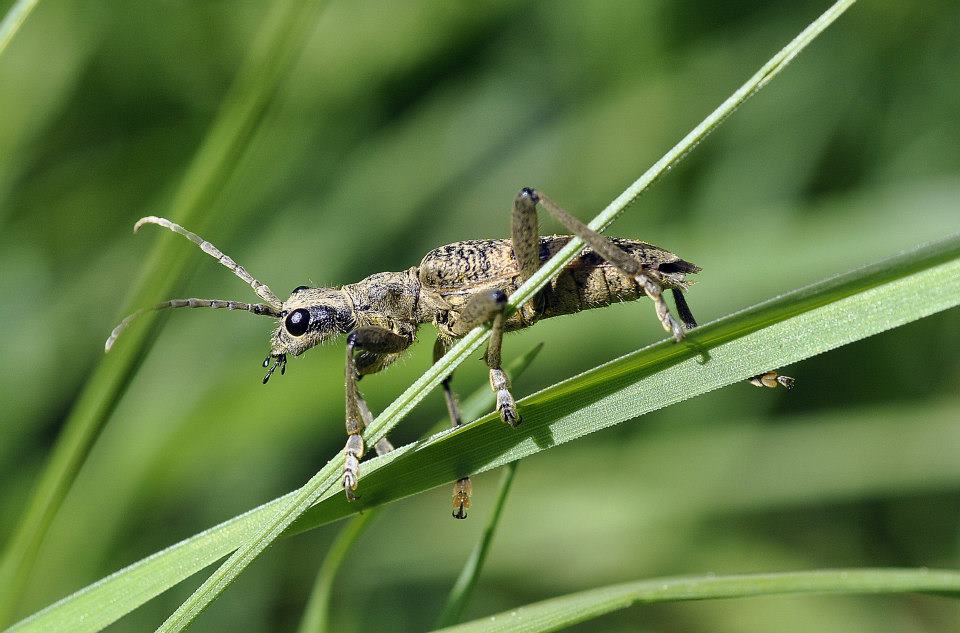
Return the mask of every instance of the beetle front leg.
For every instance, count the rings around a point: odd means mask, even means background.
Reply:
[[[348,437],[344,450],[345,458],[343,480],[344,490],[348,500],[354,500],[359,477],[359,464],[365,449],[362,432],[373,421],[373,417],[357,386],[357,382],[360,376],[355,351],[368,352],[375,355],[396,353],[404,350],[412,342],[409,338],[384,328],[373,326],[364,326],[354,330],[347,336],[345,379],[346,430]],[[383,454],[393,449],[388,440],[382,438],[376,444],[377,454]]]

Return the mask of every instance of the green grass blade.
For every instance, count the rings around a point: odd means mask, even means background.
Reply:
[[[227,555],[260,531],[276,513],[281,504],[293,496],[291,492],[162,550],[90,585],[13,625],[9,631],[89,633],[101,630],[156,596]]]
[[[10,8],[0,24],[0,55],[2,55],[17,32],[38,3],[39,0],[17,0]]]
[[[495,415],[364,462],[364,496],[349,505],[335,491],[291,526],[287,534],[302,532],[364,510],[455,480],[461,473],[488,470],[567,441],[775,367],[809,357],[960,304],[960,235],[945,241],[809,286],[724,318],[691,332],[684,346],[663,341],[598,367],[519,401],[525,421],[519,429],[505,429]],[[14,631],[96,631],[233,550],[263,528],[278,506],[293,497],[290,493],[131,565],[16,624]]]
[[[512,462],[505,467],[491,515],[478,542],[468,558],[449,595],[439,618],[437,627],[449,626],[460,621],[481,572],[495,533],[518,466],[518,462]]]
[[[326,633],[329,629],[330,604],[336,575],[352,546],[379,513],[378,509],[372,509],[354,517],[341,529],[325,557],[319,571],[299,628],[298,633]]]
[[[299,3],[290,2],[278,7],[263,26],[214,123],[195,156],[170,205],[169,214],[174,220],[199,228],[215,222],[222,227],[228,225],[225,212],[214,203],[251,137],[260,118],[296,53],[301,50],[321,2]],[[7,543],[0,566],[0,624],[7,622],[13,614],[43,537],[93,444],[150,345],[156,314],[146,314],[136,328],[131,328],[109,356],[100,363],[85,386],[67,420],[21,522]],[[167,235],[154,246],[143,268],[131,306],[139,307],[156,303],[177,284],[186,269],[190,256],[202,256],[185,250]]]
[[[342,455],[331,460],[303,486],[278,505],[276,512],[262,529],[233,552],[167,620],[157,628],[157,633],[182,631],[252,562],[301,515],[320,498],[324,492],[335,490],[340,479],[343,466]]]
[[[771,59],[752,77],[615,200],[590,223],[598,231],[614,220],[628,204],[677,163],[741,104],[767,84],[808,44],[848,8],[856,0],[839,0]],[[157,631],[164,632],[182,631],[277,537],[329,490],[336,486],[343,459],[341,454],[331,460],[284,504],[275,518],[263,532],[233,553],[177,610]],[[363,438],[369,447],[381,438],[489,336],[489,326],[476,328],[461,339],[450,350],[385,409],[366,429]],[[583,245],[581,240],[573,239],[510,297],[509,308],[516,308],[528,300],[577,254]]]
[[[818,593],[839,594],[875,594],[917,592],[946,594],[960,598],[960,572],[922,569],[839,569],[785,573],[654,579],[616,585],[577,593],[536,603],[442,630],[448,633],[541,633],[559,630],[635,604],[725,598],[734,598],[780,594]]]

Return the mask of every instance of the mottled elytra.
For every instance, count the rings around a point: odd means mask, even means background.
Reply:
[[[512,394],[510,380],[501,365],[502,333],[531,326],[540,320],[649,296],[662,327],[678,342],[697,323],[682,293],[691,283],[685,278],[701,268],[664,249],[644,242],[599,235],[535,189],[523,188],[513,202],[511,239],[469,240],[442,246],[428,253],[418,266],[399,272],[376,273],[356,283],[333,288],[296,287],[284,301],[211,243],[165,218],[150,216],[136,222],[135,231],[145,224],[157,224],[188,238],[251,286],[264,303],[197,299],[169,300],[154,306],[154,310],[183,307],[243,310],[277,319],[278,324],[270,339],[271,351],[263,363],[265,384],[277,369],[284,374],[288,355],[298,356],[316,345],[341,334],[346,334],[346,440],[343,485],[348,499],[354,499],[359,475],[359,463],[365,449],[361,433],[373,418],[356,384],[362,376],[378,372],[394,362],[414,341],[419,325],[431,322],[439,332],[434,348],[435,361],[457,340],[482,323],[491,324],[491,335],[485,356],[500,418],[514,428],[523,421]],[[587,245],[545,288],[511,315],[506,315],[507,297],[573,238],[567,235],[538,236],[537,208],[538,204]],[[453,494],[454,518],[465,518],[472,491],[468,472],[456,481]],[[793,380],[771,371],[749,379],[752,384],[765,387],[792,386]],[[442,382],[453,427],[463,424],[450,383],[452,376]],[[108,351],[122,332],[144,309],[125,318],[109,336],[104,347]],[[665,288],[672,291],[680,321],[672,316],[662,295]],[[393,449],[385,437],[375,447],[379,455]]]

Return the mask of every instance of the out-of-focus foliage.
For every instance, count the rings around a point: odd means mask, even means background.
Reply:
[[[416,264],[427,249],[459,239],[508,235],[510,201],[519,186],[536,185],[584,219],[593,215],[825,6],[821,3],[334,3],[266,114],[218,204],[234,211],[204,235],[280,293],[300,284],[335,284]],[[957,567],[960,563],[960,460],[942,460],[942,447],[955,447],[960,414],[960,315],[954,310],[794,366],[800,385],[789,395],[733,386],[532,458],[518,476],[468,618],[555,595],[641,577],[863,565]],[[163,212],[265,14],[260,4],[60,1],[39,4],[0,60],[0,349],[7,368],[0,395],[0,538],[10,533],[74,398],[89,374],[155,234],[130,235],[134,219]],[[701,320],[960,229],[959,8],[949,1],[912,5],[888,0],[857,5],[756,99],[750,102],[612,227],[610,233],[656,242],[705,267],[688,299]],[[248,315],[197,311],[173,314],[103,433],[46,539],[20,613],[27,614],[121,566],[302,483],[342,445],[342,352],[331,346],[291,362],[286,376],[259,386],[269,322]],[[332,622],[337,630],[424,629],[432,623],[493,502],[496,475],[476,477],[474,521],[452,522],[446,488],[393,505],[363,537],[342,574]],[[583,629],[618,631],[951,631],[960,617],[956,603],[917,597],[789,598],[647,607],[607,616]],[[279,542],[195,623],[196,630],[281,630],[295,627],[334,527]],[[505,340],[508,356],[545,341],[545,349],[515,388],[522,395],[662,336],[648,305],[627,305],[546,322]],[[430,331],[405,362],[362,383],[373,409],[383,408],[430,363]],[[249,300],[250,290],[198,252],[188,295]],[[199,581],[162,596],[110,629],[134,632],[157,625]],[[411,440],[444,411],[437,395],[399,429],[394,443]],[[465,392],[486,379],[480,362],[463,365],[454,381]],[[592,464],[595,479],[579,481],[568,476],[581,465]]]

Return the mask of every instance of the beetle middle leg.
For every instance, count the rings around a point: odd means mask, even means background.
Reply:
[[[455,394],[452,389],[451,384],[453,375],[452,372],[441,383],[444,391],[445,401],[451,421],[452,428],[455,428],[463,424],[458,402]],[[435,363],[449,350],[449,346],[444,339],[438,336],[434,345],[433,352],[433,362]]]
[[[503,421],[513,427],[519,426],[522,420],[516,408],[515,400],[510,392],[511,383],[508,376],[501,366],[501,351],[505,317],[504,313],[507,305],[507,294],[501,289],[490,289],[475,294],[467,301],[461,314],[462,320],[459,327],[465,332],[483,323],[491,322],[491,332],[485,358],[489,371],[491,387],[496,395],[496,409]]]
[[[346,429],[348,437],[344,450],[345,461],[343,479],[344,490],[348,500],[354,500],[359,474],[359,462],[364,453],[363,430],[373,421],[373,417],[357,386],[357,382],[361,375],[379,370],[383,365],[385,356],[403,351],[412,343],[410,338],[381,327],[373,326],[365,326],[354,329],[347,337],[345,377]],[[393,449],[387,438],[381,438],[375,445],[378,455]]]
[[[501,351],[504,326],[504,313],[507,303],[506,293],[498,288],[479,292],[471,297],[465,305],[461,315],[462,320],[459,326],[464,333],[483,323],[492,322],[492,329],[485,358],[489,371],[491,387],[496,395],[496,408],[502,420],[514,428],[523,421],[517,411],[515,400],[510,392],[510,380],[501,365]],[[454,485],[453,494],[454,518],[461,519],[466,518],[466,509],[470,507],[470,499],[472,492],[471,479],[467,476],[457,480]],[[454,400],[448,400],[454,404],[451,413],[455,427],[460,425],[459,412],[456,408]],[[447,394],[452,397],[452,392],[448,390]]]
[[[670,333],[676,341],[682,340],[684,330],[678,321],[672,316],[662,295],[663,291],[657,280],[657,272],[642,267],[640,263],[613,243],[565,211],[548,197],[531,188],[523,188],[516,197],[513,207],[512,230],[513,247],[519,264],[523,280],[528,278],[540,267],[536,207],[539,203],[548,213],[581,239],[603,259],[633,278],[654,303],[657,316],[665,330]]]
[[[452,496],[453,510],[452,517],[459,519],[467,518],[466,510],[471,507],[472,483],[468,475],[457,480],[454,484]],[[451,422],[451,428],[462,426],[463,422],[457,399],[451,387],[452,373],[441,382]],[[435,363],[448,351],[449,346],[442,337],[438,337],[435,343],[433,351],[433,362]]]

